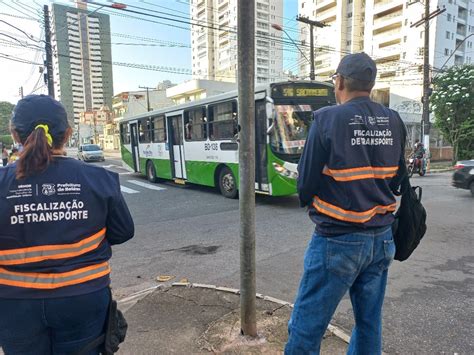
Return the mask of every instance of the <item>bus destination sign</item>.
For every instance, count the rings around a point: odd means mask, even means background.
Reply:
[[[278,89],[273,91],[280,91],[281,97],[288,97],[286,98],[295,97],[321,97],[328,96],[329,92],[328,88],[319,88],[299,86],[283,86]]]

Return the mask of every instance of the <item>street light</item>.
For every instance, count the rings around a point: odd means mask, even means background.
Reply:
[[[120,3],[113,3],[111,6],[112,8],[119,9],[121,10],[126,8],[127,6],[126,4]]]
[[[307,57],[306,55],[301,49],[298,45],[287,32],[283,27],[278,24],[273,23],[271,26],[275,30],[284,32],[286,35],[300,52],[305,59],[311,64],[311,62]]]

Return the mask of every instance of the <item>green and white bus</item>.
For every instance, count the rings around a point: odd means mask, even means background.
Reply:
[[[204,99],[149,112],[120,121],[121,152],[124,163],[134,171],[146,175],[149,181],[155,182],[161,179],[173,180],[180,184],[191,183],[219,188],[223,196],[235,198],[238,192],[238,147],[238,92],[233,91]],[[256,173],[255,190],[259,193],[277,196],[290,195],[296,193],[297,164],[303,149],[312,118],[312,112],[322,107],[335,104],[334,87],[327,82],[303,81],[274,83],[255,87],[255,144]]]

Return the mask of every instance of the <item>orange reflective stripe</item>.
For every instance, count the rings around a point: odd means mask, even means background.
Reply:
[[[52,245],[48,245],[15,249],[6,250],[0,251],[0,265],[17,265],[43,261],[45,260],[69,258],[81,255],[97,248],[105,238],[106,227],[98,232],[78,242],[72,244]]]
[[[99,264],[81,268],[72,271],[61,273],[32,273],[12,272],[0,267],[0,285],[14,286],[19,287],[39,289],[53,289],[82,283],[105,276],[110,273],[110,268],[108,262],[104,262]]]
[[[329,216],[336,219],[348,222],[359,223],[364,223],[368,221],[377,214],[384,214],[388,212],[393,212],[396,208],[396,203],[388,205],[379,205],[372,208],[368,210],[360,212],[345,210],[339,207],[326,202],[315,196],[313,200],[313,205],[315,209],[319,212]]]
[[[323,174],[330,176],[337,181],[350,181],[373,178],[382,179],[390,178],[395,176],[398,170],[398,166],[386,167],[374,167],[370,166],[347,169],[329,169],[326,165],[323,170]]]

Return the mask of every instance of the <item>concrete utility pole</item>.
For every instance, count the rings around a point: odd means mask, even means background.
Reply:
[[[430,129],[429,115],[430,75],[429,52],[429,22],[430,2],[429,0],[425,0],[425,11],[424,18],[425,16],[424,27],[424,48],[423,57],[424,61],[423,68],[423,100],[422,123],[422,131],[424,146],[427,152],[429,153],[429,127]]]
[[[22,85],[19,89],[19,93],[22,100],[24,97],[24,90]]]
[[[54,97],[54,90],[53,71],[52,54],[51,35],[49,13],[49,9],[47,5],[44,5],[43,9],[44,13],[45,40],[45,44],[46,58],[45,63],[46,69],[45,80],[47,84],[48,90],[48,95]]]
[[[430,114],[429,109],[429,97],[431,93],[430,82],[429,48],[430,40],[430,20],[447,10],[445,9],[438,9],[431,13],[430,12],[430,0],[425,0],[424,7],[424,15],[422,19],[411,25],[411,27],[418,27],[423,24],[424,26],[424,35],[423,58],[423,94],[422,101],[423,107],[422,111],[421,132],[421,140],[422,140],[426,151],[429,152],[429,139],[430,123],[429,118]],[[414,3],[409,3],[410,5]]]
[[[255,0],[239,0],[237,5],[238,55],[238,111],[240,127],[239,166],[239,182],[240,239],[240,303],[241,329],[242,335],[257,337],[256,314],[256,285],[255,262],[255,126],[254,122],[255,112],[254,84],[255,66]]]
[[[144,89],[146,89],[147,108],[148,113],[150,111],[151,111],[150,105],[149,94],[149,89],[154,89],[151,87],[143,86],[139,86],[139,88]]]
[[[317,27],[321,28],[326,26],[325,24],[319,21],[311,20],[307,17],[297,16],[296,20],[300,22],[305,23],[310,25],[310,78],[311,80],[315,80],[315,68],[314,47],[314,34],[313,27]]]

